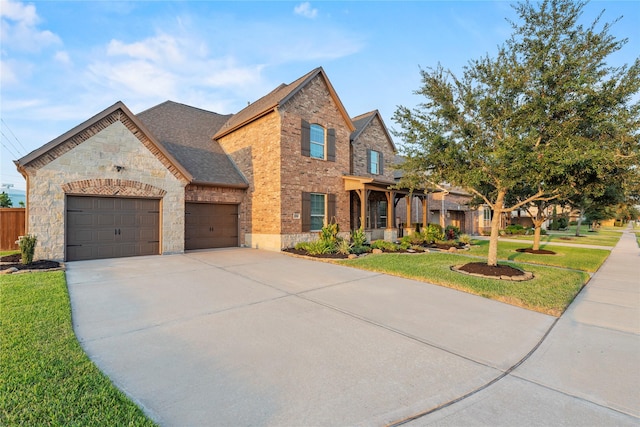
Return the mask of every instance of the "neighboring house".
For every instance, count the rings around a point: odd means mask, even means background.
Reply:
[[[364,226],[370,238],[396,239],[398,233],[394,207],[409,194],[406,190],[388,188],[395,183],[392,165],[396,150],[379,112],[373,111],[351,119],[322,68],[318,68],[290,84],[281,86],[234,115],[223,115],[168,101],[135,115],[121,101],[117,103],[14,163],[27,181],[27,231],[39,237],[36,258],[76,260],[141,255],[180,253],[184,250],[240,246],[277,250],[292,246],[298,242],[317,238],[317,232],[328,222],[338,222],[343,233]]]
[[[396,208],[396,220],[404,229],[415,229],[417,224],[422,227],[426,223],[439,224],[443,229],[449,226],[459,227],[461,233],[472,234],[479,234],[490,228],[491,216],[492,211],[481,206],[476,208],[469,206],[473,196],[466,191],[453,187],[444,185],[435,191],[414,198],[412,202],[412,215],[407,219],[406,212],[406,203],[403,199]],[[421,209],[426,209],[426,216],[421,215]]]

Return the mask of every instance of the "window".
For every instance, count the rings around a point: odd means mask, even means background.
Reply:
[[[311,231],[317,231],[321,230],[325,223],[325,194],[310,194],[311,212]]]
[[[367,172],[375,175],[379,175],[383,174],[383,157],[382,153],[374,150],[367,149]]]
[[[386,228],[387,226],[387,202],[385,201],[379,201],[378,204],[378,215],[377,228]]]
[[[336,220],[336,194],[330,194],[316,193],[302,192],[302,199],[301,232],[320,231],[325,224]]]
[[[310,127],[310,157],[321,159],[325,159],[325,129],[319,125],[313,124]]]
[[[326,128],[318,124],[312,124],[302,119],[301,128],[301,154],[306,157],[334,162],[336,161],[336,134],[335,129],[330,128]]]
[[[483,222],[484,222],[483,226],[486,227],[490,227],[491,225],[492,216],[492,212],[490,208],[484,205],[483,210]]]

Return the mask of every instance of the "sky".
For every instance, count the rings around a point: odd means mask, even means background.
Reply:
[[[174,101],[222,114],[232,114],[284,83],[289,83],[321,65],[351,117],[378,109],[390,131],[397,127],[392,118],[399,105],[413,108],[423,100],[413,93],[421,87],[420,70],[441,64],[458,75],[469,60],[494,54],[513,31],[508,20],[518,20],[510,1],[260,1],[34,1],[0,0],[1,31],[0,36],[0,182],[24,190],[26,184],[12,162],[50,141],[120,100],[136,114],[167,100]],[[616,38],[629,38],[623,49],[609,58],[611,65],[631,64],[640,54],[640,1],[599,1],[591,1],[584,10],[583,21],[587,25],[604,9],[602,20],[607,23],[622,17],[610,31]]]

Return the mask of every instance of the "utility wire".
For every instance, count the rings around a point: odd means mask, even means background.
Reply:
[[[20,156],[15,154],[13,151],[14,149],[15,151],[19,152],[20,150],[13,144],[9,138],[7,138],[5,134],[0,129],[0,134],[5,138],[8,143],[9,144],[10,144],[13,149],[12,151],[10,148],[9,150],[9,146],[3,143],[2,144],[15,158],[19,158]]]
[[[20,146],[22,149],[22,154],[26,154],[27,152],[26,148],[24,146],[21,142],[15,135],[11,129],[4,120],[5,119],[0,118],[0,120],[8,130],[11,134],[15,140]]]

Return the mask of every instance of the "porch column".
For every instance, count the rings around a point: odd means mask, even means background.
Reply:
[[[394,214],[394,192],[388,191],[386,191],[385,194],[387,202],[387,222],[386,229],[391,229],[395,228],[393,225],[395,221]]]
[[[371,190],[361,189],[355,189],[356,193],[360,199],[361,210],[360,211],[360,223],[363,230],[366,229],[366,214],[367,210],[368,198]]]
[[[405,235],[409,235],[412,234],[411,219],[411,213],[413,196],[411,193],[405,197],[406,203],[406,214],[405,231]]]
[[[387,224],[386,228],[384,232],[384,240],[389,241],[396,241],[398,237],[398,232],[395,227],[395,202],[394,204],[395,196],[395,192],[391,191],[386,191],[385,194],[387,202]]]
[[[422,204],[422,218],[423,228],[426,228],[428,223],[427,220],[427,216],[428,206],[427,201],[428,195],[423,195],[425,196],[421,198]]]

